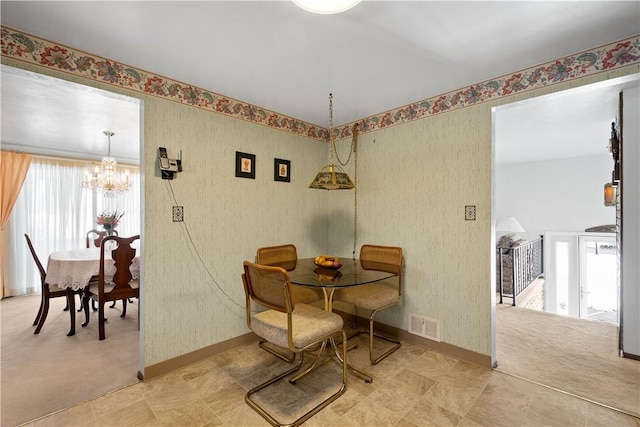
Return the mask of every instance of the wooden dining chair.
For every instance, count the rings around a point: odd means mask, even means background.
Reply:
[[[41,282],[41,303],[36,317],[33,323],[33,326],[37,326],[33,334],[39,334],[43,326],[48,314],[51,299],[61,297],[67,297],[67,293],[65,289],[60,288],[55,285],[49,285],[46,281],[46,272],[36,253],[28,234],[24,234],[30,251],[36,265],[39,271]],[[77,291],[73,291],[74,295],[83,293],[81,289]],[[69,311],[68,303],[64,310],[65,311]]]
[[[136,251],[131,245],[134,241],[139,240],[140,236],[136,235],[128,238],[113,236],[109,236],[104,238],[101,244],[100,255],[100,268],[97,282],[92,282],[85,288],[83,298],[83,307],[85,314],[85,321],[81,326],[86,327],[89,322],[89,300],[96,301],[98,306],[99,340],[105,340],[105,330],[104,326],[105,320],[104,306],[106,302],[112,301],[123,300],[123,311],[120,317],[126,317],[126,299],[139,297],[139,279],[134,279],[131,274],[130,267],[135,257]],[[115,261],[115,272],[112,278],[105,276],[105,262],[111,262]],[[109,241],[114,241],[117,245],[115,249],[111,250],[107,248]],[[111,253],[111,258],[105,258],[105,253]]]
[[[347,390],[347,338],[343,328],[343,321],[340,315],[307,304],[295,302],[292,298],[290,278],[286,270],[280,267],[265,266],[245,261],[243,265],[244,272],[242,278],[246,299],[246,318],[248,327],[258,336],[278,346],[286,347],[295,354],[298,361],[293,367],[246,392],[245,402],[270,423],[275,426],[289,425],[294,426],[300,425],[340,396]],[[254,394],[278,382],[301,368],[305,351],[333,338],[337,334],[341,335],[342,355],[342,380],[338,390],[327,397],[294,421],[285,424],[275,418],[266,407],[265,400],[253,398]]]
[[[399,303],[402,293],[403,251],[401,247],[372,245],[366,244],[361,247],[359,259],[363,268],[373,270],[385,271],[398,274],[390,279],[347,288],[337,289],[334,294],[334,300],[353,305],[356,309],[361,308],[370,311],[368,330],[360,330],[357,332],[369,334],[369,353],[371,365],[375,365],[395,351],[401,346],[400,341],[384,336],[374,332],[374,317],[380,311],[393,306]],[[374,356],[374,336],[394,345],[377,356]],[[357,310],[356,312],[356,324],[357,322]]]
[[[87,232],[86,237],[86,248],[96,247],[100,247],[102,240],[107,236],[106,231],[96,230],[98,229],[92,229]],[[92,300],[92,307],[94,311],[97,311],[97,307]],[[117,230],[113,229],[112,231],[112,235],[118,236]],[[113,301],[109,308],[114,308],[116,304],[116,301]],[[78,311],[82,311],[82,305],[81,303]],[[134,303],[130,298],[127,302]],[[123,300],[123,305],[126,304]]]
[[[298,259],[296,246],[292,244],[286,244],[282,245],[272,246],[258,248],[256,254],[256,264],[268,265],[277,263],[286,270],[295,268],[295,263]],[[324,299],[323,290],[319,289],[291,284],[292,298],[295,302],[306,303],[306,304],[316,302]],[[273,347],[267,340],[263,339],[259,341],[259,347],[281,359],[291,363],[295,360],[295,355],[284,348]],[[289,267],[288,263],[291,263]]]

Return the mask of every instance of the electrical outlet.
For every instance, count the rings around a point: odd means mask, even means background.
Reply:
[[[172,214],[173,220],[173,222],[183,222],[184,220],[184,213],[183,206],[173,206]]]
[[[470,221],[475,221],[476,219],[476,206],[474,205],[466,205],[465,208],[465,220]]]

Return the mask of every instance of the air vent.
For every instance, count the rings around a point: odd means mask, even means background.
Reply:
[[[409,328],[408,332],[417,335],[430,339],[434,341],[440,342],[440,322],[439,320],[426,317],[414,314],[409,314]]]

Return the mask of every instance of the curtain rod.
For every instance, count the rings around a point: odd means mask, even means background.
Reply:
[[[31,153],[25,151],[13,149],[3,149],[0,151],[10,152],[20,154],[31,154],[35,158],[44,159],[61,160],[71,162],[91,164],[99,163],[102,161],[97,159],[93,160],[52,155],[37,154]],[[118,167],[123,166],[140,169],[140,166],[135,164],[126,163],[118,161]]]

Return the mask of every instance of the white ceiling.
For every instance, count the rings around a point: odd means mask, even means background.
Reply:
[[[514,2],[364,1],[352,9],[339,15],[315,15],[300,9],[290,1],[230,1],[50,2],[0,1],[1,24],[50,40],[159,74],[325,127],[328,126],[328,93],[334,93],[334,125],[346,123],[581,51],[640,34],[640,1],[539,2]],[[139,137],[130,130],[130,112],[121,113],[111,102],[122,102],[125,109],[133,103],[108,94],[104,104],[88,101],[99,109],[92,113],[90,107],[71,108],[77,98],[59,87],[55,95],[43,95],[53,84],[32,91],[8,76],[2,68],[2,146],[50,144],[53,149],[64,145],[69,152],[77,149],[70,146],[71,135],[78,136],[78,143],[93,145],[93,152],[104,153],[106,141],[102,131],[111,130],[117,134],[112,140],[114,155],[121,145],[134,146]],[[600,94],[589,100],[574,101],[554,111],[539,106],[527,112],[518,127],[513,116],[504,125],[513,124],[521,142],[530,137],[529,146],[538,147],[550,138],[536,135],[541,120],[576,123],[571,131],[573,140],[579,129],[598,122],[611,123],[616,109]],[[69,116],[65,118],[56,102],[62,103]],[[606,118],[595,118],[592,114],[605,111]],[[563,117],[570,110],[578,117]],[[88,91],[79,96],[85,103]],[[617,99],[614,89],[608,94]]]

